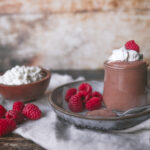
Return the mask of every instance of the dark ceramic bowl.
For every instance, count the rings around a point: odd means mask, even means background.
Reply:
[[[0,94],[5,98],[9,100],[18,100],[26,102],[27,101],[34,100],[39,97],[43,95],[45,91],[48,86],[50,79],[51,75],[49,71],[45,69],[42,68],[42,73],[43,71],[44,76],[41,80],[27,84],[17,85],[8,85],[0,84]]]
[[[63,85],[59,87],[54,90],[51,96],[49,96],[49,101],[53,109],[59,117],[71,123],[81,127],[98,129],[103,130],[117,130],[124,129],[135,126],[136,125],[149,118],[150,118],[150,109],[144,111],[129,115],[125,116],[115,117],[108,117],[100,116],[102,117],[85,116],[85,113],[74,113],[69,110],[67,105],[65,101],[64,94],[65,93],[67,89],[74,87],[78,87],[83,81],[76,81],[78,82],[74,82],[67,84]],[[99,91],[103,92],[103,82],[99,81],[84,81],[92,85],[94,91]]]

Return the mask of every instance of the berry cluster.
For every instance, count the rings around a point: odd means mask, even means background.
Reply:
[[[71,111],[74,112],[82,112],[84,109],[85,108],[90,111],[98,109],[101,107],[102,98],[103,98],[101,94],[99,92],[95,91],[93,93],[92,88],[92,86],[90,84],[86,83],[83,83],[79,85],[78,89],[74,88],[71,88],[67,90],[65,97],[65,99],[68,103],[68,105]]]
[[[16,129],[16,125],[22,123],[26,120],[28,119],[31,120],[36,120],[40,118],[42,113],[41,112],[41,111],[36,105],[29,103],[25,105],[24,104],[23,102],[19,101],[15,102],[14,103],[12,109],[12,110],[7,111],[1,104],[0,107],[0,136],[2,136],[6,135],[10,133],[14,130]]]

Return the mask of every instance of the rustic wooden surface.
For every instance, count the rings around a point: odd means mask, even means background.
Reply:
[[[126,11],[135,11],[133,10],[140,11],[146,11],[150,9],[150,1],[148,0],[102,0],[68,0],[36,0],[36,3],[35,0],[21,0],[23,1],[17,0],[0,0],[0,14],[18,14],[25,13],[29,14],[30,13],[51,13],[49,14],[58,13],[81,13],[88,12],[107,11],[121,10]]]
[[[18,135],[14,134],[15,135],[11,135],[4,137],[0,137],[0,150],[43,150],[43,148],[36,144],[31,141],[27,140],[22,137]]]
[[[43,148],[29,140],[26,139],[20,136],[15,134],[10,134],[12,135],[9,135],[5,137],[0,137],[0,150],[44,150]],[[92,70],[94,71],[90,70],[91,71],[87,70],[58,70],[56,71],[52,71],[54,72],[62,74],[69,74],[71,75],[75,78],[79,76],[83,76],[87,79],[103,80],[104,75],[104,71],[102,70]],[[150,80],[150,70],[149,72],[149,75],[148,76]]]
[[[103,69],[103,62],[110,56],[113,49],[122,47],[126,41],[133,39],[141,46],[141,53],[143,53],[145,58],[150,62],[149,42],[150,36],[150,0],[12,0],[0,0],[0,71],[6,70],[17,64],[21,65],[24,64],[41,65],[48,69]]]

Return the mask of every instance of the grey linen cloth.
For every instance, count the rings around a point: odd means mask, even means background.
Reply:
[[[58,119],[55,113],[50,106],[48,100],[48,96],[55,87],[62,84],[73,81],[72,77],[65,75],[53,74],[51,80],[48,90],[44,96],[36,101],[32,102],[35,104],[42,110],[43,114],[42,118],[38,120],[34,121],[27,121],[20,125],[14,132],[15,133],[20,135],[27,139],[29,139],[40,145],[44,148],[50,150],[93,150],[142,150],[150,150],[150,119],[149,119],[138,125],[126,130],[106,132],[102,131],[97,131],[85,129],[80,129],[76,127]],[[8,109],[12,109],[12,102],[5,100],[1,97],[0,100],[0,104],[4,105]],[[84,79],[81,77],[77,80]]]

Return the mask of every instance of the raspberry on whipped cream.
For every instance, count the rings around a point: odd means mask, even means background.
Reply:
[[[126,46],[121,47],[123,48],[113,50],[112,55],[108,58],[108,62],[121,61],[133,62],[134,61],[140,60],[141,56],[142,56],[139,52],[134,49],[126,49]]]
[[[129,40],[131,41],[126,42],[125,47],[127,49],[131,50],[131,49],[136,51],[139,52],[140,50],[139,46],[136,44],[134,40]]]

